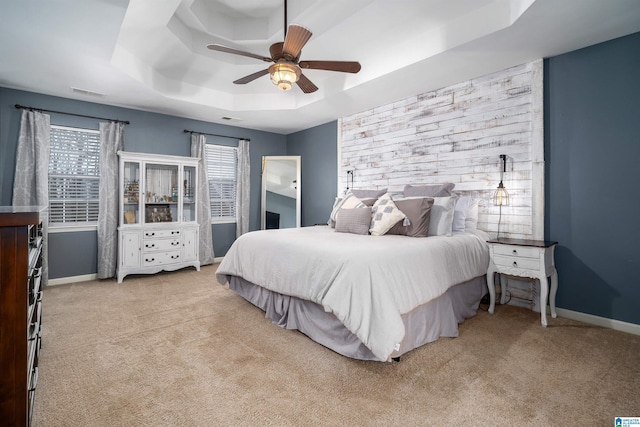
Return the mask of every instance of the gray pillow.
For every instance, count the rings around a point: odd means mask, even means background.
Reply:
[[[376,199],[388,192],[387,191],[387,187],[383,189],[379,189],[369,190],[359,189],[361,190],[353,189],[351,190],[352,194],[360,199]]]
[[[340,232],[365,235],[369,233],[369,229],[371,222],[371,207],[360,207],[362,208],[344,209],[339,209],[336,215],[335,231]]]
[[[431,213],[431,208],[434,203],[434,198],[418,198],[414,199],[402,199],[394,200],[397,207],[406,215],[410,222],[410,225],[404,226],[402,221],[399,222],[390,229],[386,234],[405,235],[411,237],[427,237],[429,228]]]
[[[403,195],[406,197],[438,197],[451,196],[453,188],[455,187],[455,183],[444,183],[442,184],[438,184],[426,185],[418,186],[406,185],[403,191]]]

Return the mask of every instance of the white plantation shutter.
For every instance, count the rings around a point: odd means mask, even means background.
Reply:
[[[99,200],[99,161],[100,135],[98,131],[57,126],[51,126],[50,139],[51,143],[49,167],[49,220],[51,226],[84,223],[97,223]]]
[[[211,212],[211,216],[213,220],[222,221],[236,221],[236,204],[237,148],[232,147],[207,144],[206,148],[207,158],[207,174],[209,185]]]

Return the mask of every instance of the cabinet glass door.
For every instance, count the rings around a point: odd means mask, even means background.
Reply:
[[[179,220],[178,207],[178,165],[157,164],[147,163],[145,167],[144,215],[144,223],[176,222]]]
[[[140,164],[137,162],[124,162],[124,170],[123,174],[124,178],[123,199],[123,207],[122,212],[123,216],[122,220],[122,224],[140,224],[141,219],[140,214]]]
[[[195,190],[196,168],[193,166],[185,166],[183,172],[183,206],[182,213],[184,222],[191,222],[196,221],[196,197]]]

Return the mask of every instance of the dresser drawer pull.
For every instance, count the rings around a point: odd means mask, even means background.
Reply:
[[[155,232],[147,232],[146,231],[145,236],[149,236],[150,237],[155,236]]]
[[[518,253],[516,249],[513,249],[512,253],[515,255],[519,254]]]
[[[173,255],[172,254],[171,259],[178,259],[179,257],[179,255]]]
[[[172,235],[175,234],[180,234],[180,231],[172,231],[171,233]]]
[[[180,242],[174,241],[175,242],[171,242],[172,247],[173,246],[177,246],[180,245]]]
[[[513,264],[514,267],[517,267],[518,266],[516,261],[514,261]]]
[[[145,247],[148,248],[154,248],[155,246],[155,244],[145,244]]]
[[[150,258],[152,259],[145,258],[145,262],[151,262],[155,261],[155,258]]]

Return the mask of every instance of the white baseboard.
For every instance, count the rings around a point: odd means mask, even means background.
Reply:
[[[619,331],[630,333],[636,335],[640,335],[640,325],[607,318],[560,308],[555,309],[559,317],[561,317],[586,323]]]
[[[97,274],[89,274],[85,275],[73,276],[53,279],[49,279],[47,286],[52,286],[66,284],[95,280],[98,279]]]
[[[225,257],[214,257],[214,263],[220,263],[224,258]]]

